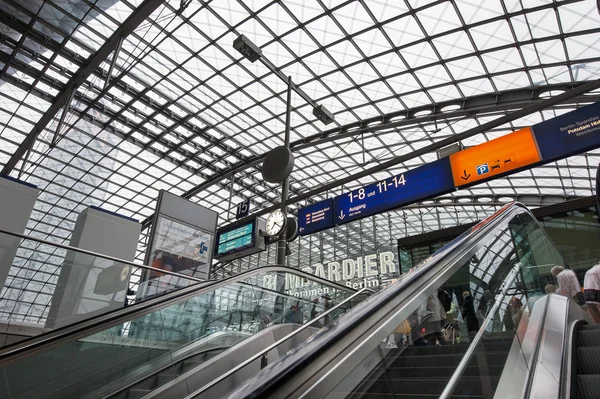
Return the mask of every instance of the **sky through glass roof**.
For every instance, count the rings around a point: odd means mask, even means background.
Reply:
[[[68,107],[51,116],[49,123],[39,127],[39,121],[86,63],[131,16],[154,1],[83,0],[0,0],[0,165],[5,166],[28,135],[40,130],[25,164],[20,160],[10,174],[39,185],[42,191],[26,233],[56,242],[68,242],[76,217],[85,206],[94,205],[143,221],[152,215],[159,189],[164,189],[219,212],[221,226],[235,217],[230,208],[249,197],[254,211],[277,204],[280,189],[261,180],[259,159],[272,148],[284,144],[286,84],[280,77],[290,76],[305,96],[292,92],[291,137],[296,158],[290,189],[292,197],[443,140],[519,109],[600,77],[600,17],[594,1],[475,0],[362,0],[358,1],[310,0],[173,0],[163,2],[124,39],[109,75],[114,51],[76,88]],[[452,193],[444,220],[453,220],[457,210],[468,213],[473,204],[457,199],[514,198],[519,195],[575,197],[591,195],[600,153],[596,150]],[[473,146],[598,100],[598,90],[461,141],[464,147]],[[318,201],[435,160],[434,151],[317,195],[307,201]],[[251,63],[233,48],[232,43],[242,33],[263,50],[263,60]],[[326,126],[315,118],[308,98],[335,113],[335,123]],[[421,223],[429,205],[404,210],[408,225]],[[137,258],[143,259],[146,235],[140,241]],[[291,206],[293,212],[307,200]],[[46,282],[55,277],[50,269]]]

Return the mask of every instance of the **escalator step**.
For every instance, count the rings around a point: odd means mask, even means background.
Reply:
[[[583,325],[578,329],[583,330],[600,330],[600,324],[585,324],[587,325]]]
[[[597,398],[600,391],[600,375],[577,375],[577,384],[578,398],[583,399],[590,399]]]
[[[600,347],[578,347],[577,350],[577,363],[578,367],[577,372],[579,374],[600,374]]]
[[[588,330],[578,331],[578,346],[591,347],[600,347],[600,332],[599,328],[594,330]]]

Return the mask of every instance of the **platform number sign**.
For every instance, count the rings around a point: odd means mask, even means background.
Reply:
[[[250,199],[246,199],[246,200],[238,204],[236,210],[236,219],[239,219],[248,216],[249,212],[250,204]]]

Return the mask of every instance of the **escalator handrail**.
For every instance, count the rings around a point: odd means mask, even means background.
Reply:
[[[482,221],[426,259],[408,273],[403,275],[396,283],[365,300],[349,313],[342,318],[325,334],[319,334],[277,362],[277,367],[272,365],[250,381],[231,394],[231,398],[252,397],[262,397],[267,395],[266,391],[272,388],[277,389],[290,381],[299,381],[291,375],[298,372],[326,351],[338,341],[343,340],[347,334],[357,328],[375,314],[380,314],[389,303],[395,300],[402,301],[393,307],[399,311],[408,305],[402,305],[409,300],[398,299],[406,288],[420,280],[419,278],[438,265],[440,269],[435,271],[435,276],[442,274],[454,265],[456,261],[469,251],[484,237],[490,234],[495,234],[496,228],[506,221],[519,214],[525,213],[533,216],[527,207],[517,202],[513,202],[506,205],[489,217]],[[338,366],[328,367],[329,372]],[[430,280],[422,284],[431,284]],[[374,327],[370,325],[364,329]]]
[[[481,325],[480,328],[470,344],[443,391],[440,396],[440,399],[448,399],[452,394],[463,374],[467,368],[472,357],[475,353],[477,347],[481,341],[488,325],[494,318],[496,312],[502,303],[518,274],[521,267],[521,263],[517,262],[502,284],[500,299],[496,298],[493,306]]]
[[[369,289],[365,287],[344,300],[330,309],[320,314],[316,317],[277,341],[267,347],[214,380],[185,397],[184,399],[192,399],[196,397],[219,383],[268,353],[289,339],[293,337],[314,324],[316,322],[327,316],[344,305],[368,290]]]
[[[166,294],[97,316],[56,329],[0,349],[0,366],[20,358],[33,355],[66,342],[72,341],[123,323],[169,306],[176,303],[230,284],[245,284],[242,280],[257,274],[272,272],[289,273],[352,294],[358,292],[356,289],[337,283],[301,270],[285,266],[262,266],[221,280],[207,281],[180,289]]]

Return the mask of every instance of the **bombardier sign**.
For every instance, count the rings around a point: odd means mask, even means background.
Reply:
[[[380,278],[396,272],[396,266],[393,252],[388,251],[377,254],[373,254],[362,257],[345,259],[340,261],[329,262],[325,264],[318,263],[313,267],[301,269],[304,271],[326,279],[344,284],[349,287],[356,289],[367,287],[377,287],[380,283]],[[328,293],[329,288],[309,288],[315,283],[290,273],[286,273],[285,282],[285,290],[287,294],[299,297],[312,297]],[[276,289],[276,275],[265,275],[263,282],[264,288],[272,289]]]

